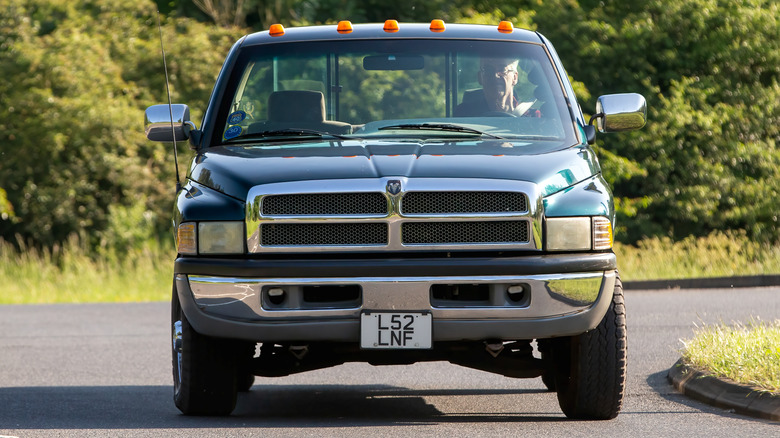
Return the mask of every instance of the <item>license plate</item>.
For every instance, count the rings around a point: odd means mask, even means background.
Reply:
[[[432,315],[427,313],[368,312],[361,314],[361,348],[368,349],[432,349]]]

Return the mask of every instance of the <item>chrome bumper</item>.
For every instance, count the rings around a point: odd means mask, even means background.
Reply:
[[[595,272],[510,276],[506,275],[484,276],[297,278],[240,278],[177,274],[175,278],[179,298],[186,315],[195,329],[206,335],[259,341],[290,342],[332,341],[337,342],[358,342],[360,335],[360,313],[371,310],[429,312],[433,315],[433,341],[500,339],[506,340],[543,338],[574,335],[593,329],[603,317],[611,301],[616,275],[614,270]],[[310,286],[349,286],[360,292],[357,299],[319,305],[306,305],[301,291]],[[436,299],[431,292],[434,285],[479,285],[486,292],[480,301]],[[287,304],[275,304],[269,301],[271,289],[289,294]],[[523,293],[516,300],[507,298],[509,288]]]

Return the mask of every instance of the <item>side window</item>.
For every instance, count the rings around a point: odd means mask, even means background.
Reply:
[[[241,101],[242,106],[254,106],[253,119],[258,120],[269,119],[268,99],[274,91],[291,91],[296,90],[326,92],[326,84],[327,60],[325,56],[319,57],[290,57],[265,59],[255,64],[247,81]]]
[[[480,66],[479,56],[472,54],[457,54],[457,86],[458,94],[456,104],[463,102],[464,94],[482,89],[482,87],[478,81],[478,77]]]

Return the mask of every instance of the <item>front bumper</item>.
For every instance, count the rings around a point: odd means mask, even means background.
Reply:
[[[175,284],[182,307],[189,321],[197,331],[206,335],[264,342],[360,342],[360,314],[365,311],[431,312],[433,319],[433,342],[488,339],[511,340],[545,338],[576,335],[594,328],[602,319],[610,304],[616,276],[616,259],[612,253],[495,257],[403,259],[287,259],[283,260],[178,258],[175,267]],[[315,288],[331,289],[344,287],[357,293],[340,300],[306,302],[306,291]],[[461,299],[455,294],[435,294],[434,290],[455,290],[459,287],[470,288],[481,293]],[[270,290],[283,290],[287,294],[285,302],[271,302]],[[522,291],[520,295],[509,295],[509,290]]]

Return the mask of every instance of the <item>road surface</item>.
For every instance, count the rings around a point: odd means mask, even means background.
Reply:
[[[172,401],[169,341],[169,311],[166,303],[0,306],[0,436],[32,437],[71,436],[185,436],[189,437],[232,436],[327,436],[350,437],[383,436],[540,436],[563,437],[594,436],[687,436],[691,437],[780,436],[780,424],[741,416],[687,399],[667,384],[666,372],[679,357],[680,340],[691,336],[694,326],[722,322],[780,319],[780,288],[775,288],[666,291],[627,291],[629,354],[628,388],[622,413],[616,420],[603,422],[568,421],[561,413],[554,394],[545,392],[540,378],[519,380],[463,368],[441,362],[379,367],[355,363],[276,379],[259,378],[250,393],[240,395],[234,416],[223,418],[202,418],[181,416]]]

